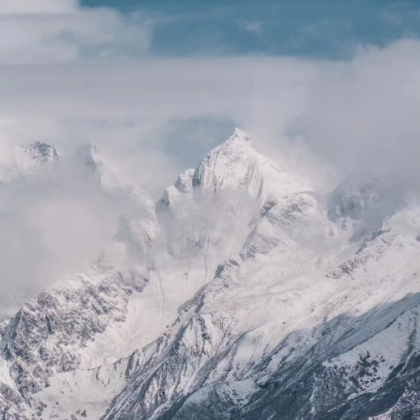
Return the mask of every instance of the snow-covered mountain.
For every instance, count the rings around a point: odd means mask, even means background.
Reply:
[[[156,204],[142,188],[123,181],[93,147],[79,155],[103,189],[124,195],[132,205],[120,217],[113,240],[98,258],[56,282],[24,305],[2,330],[0,374],[0,411],[5,419],[179,420],[260,419],[265,420],[324,419],[420,419],[420,377],[418,373],[420,349],[420,203],[414,195],[404,195],[389,183],[369,175],[356,175],[344,181],[326,197],[316,192],[310,183],[256,152],[248,136],[238,128],[227,141],[210,152],[196,168],[184,171]],[[50,149],[47,156],[58,155]]]
[[[54,147],[42,142],[38,141],[28,145],[23,145],[19,143],[14,143],[10,145],[6,144],[0,150],[0,182],[9,182],[18,178],[32,175],[38,171],[40,167],[46,163],[56,161],[59,156],[57,151]]]

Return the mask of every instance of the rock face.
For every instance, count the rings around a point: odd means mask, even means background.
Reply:
[[[28,419],[34,416],[44,419],[141,420],[305,419],[321,420],[356,419],[395,420],[419,417],[420,287],[420,204],[415,197],[402,197],[381,180],[359,175],[343,182],[328,197],[322,197],[307,183],[256,152],[246,134],[237,129],[227,141],[209,153],[195,170],[186,170],[155,205],[147,194],[136,188],[123,189],[134,206],[129,214],[122,214],[111,249],[124,251],[124,260],[115,258],[115,252],[60,281],[24,305],[3,330],[0,376],[0,406],[5,419]],[[96,161],[91,170],[102,170]]]
[[[148,280],[147,275],[133,271],[128,273],[123,273],[103,264],[92,268],[67,281],[74,283],[70,287],[47,290],[26,304],[22,308],[10,322],[3,336],[2,345],[3,356],[9,363],[11,376],[21,394],[26,397],[41,390],[48,385],[48,378],[57,373],[70,371],[79,367],[83,359],[83,350],[89,342],[95,339],[95,335],[103,332],[112,323],[125,322],[129,297],[132,293],[141,292]]]

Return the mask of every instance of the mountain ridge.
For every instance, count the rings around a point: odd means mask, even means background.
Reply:
[[[229,139],[206,155],[196,169],[184,171],[156,204],[142,191],[124,190],[139,206],[140,211],[122,216],[112,247],[137,258],[123,259],[127,272],[112,263],[112,252],[86,272],[75,275],[73,283],[66,280],[28,303],[7,327],[2,346],[3,364],[12,374],[3,394],[3,411],[20,420],[39,412],[38,418],[110,420],[125,419],[296,419],[403,419],[394,414],[415,410],[415,402],[408,403],[401,384],[416,380],[415,360],[420,344],[416,338],[420,288],[417,284],[420,220],[420,206],[416,199],[398,201],[398,205],[377,213],[382,182],[365,177],[354,178],[338,186],[324,201],[306,181],[282,170],[269,159],[257,153],[247,135],[237,128]],[[382,343],[390,344],[398,337],[398,349],[385,355]],[[45,356],[44,347],[58,350],[54,357]],[[414,364],[401,375],[403,362],[408,366]],[[34,327],[19,327],[26,322]]]

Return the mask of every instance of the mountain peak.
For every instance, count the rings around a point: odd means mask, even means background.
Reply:
[[[232,135],[229,137],[228,142],[239,141],[249,143],[251,144],[251,141],[247,134],[242,130],[239,128],[235,128]]]
[[[202,161],[194,173],[192,183],[194,187],[200,187],[201,192],[211,192],[211,194],[217,194],[222,191],[247,190],[252,185],[249,191],[255,192],[253,188],[259,189],[261,179],[258,168],[257,153],[252,147],[251,141],[243,130],[236,128],[231,136],[226,141],[209,152],[209,153]]]
[[[43,142],[37,141],[26,145],[18,143],[13,143],[8,153],[5,154],[0,170],[0,179],[7,181],[9,181],[35,173],[43,165],[55,161],[60,157],[55,147]]]
[[[341,218],[348,218],[354,220],[360,220],[379,198],[379,194],[383,186],[380,180],[369,174],[353,174],[337,186],[332,192],[329,197],[328,208],[328,213],[331,220],[338,220]]]
[[[44,162],[52,161],[58,158],[59,155],[55,147],[43,142],[37,141],[27,146],[27,149],[29,153],[34,159],[38,159]]]
[[[55,147],[43,142],[37,141],[28,145],[23,145],[19,143],[14,143],[14,149],[16,158],[20,159],[27,158],[35,161],[42,162],[49,162],[58,159],[59,155]]]

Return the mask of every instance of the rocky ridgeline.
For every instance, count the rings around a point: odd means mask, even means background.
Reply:
[[[5,418],[82,419],[124,420],[131,419],[179,420],[278,419],[347,420],[364,419],[387,420],[415,418],[420,408],[417,402],[420,341],[418,331],[420,307],[419,258],[420,206],[416,200],[402,198],[389,184],[369,176],[355,176],[339,185],[330,195],[320,196],[309,184],[255,151],[249,138],[239,129],[227,141],[209,153],[195,170],[184,171],[155,206],[145,193],[135,193],[137,210],[121,220],[115,240],[141,256],[144,271],[116,268],[111,264],[99,263],[63,281],[26,303],[4,329],[2,351],[5,372],[0,401]],[[108,334],[117,324],[123,331],[128,321],[130,304],[145,342],[128,357],[121,357],[113,363],[90,360],[85,348]],[[132,329],[117,336],[131,349]],[[93,171],[100,171],[102,165],[90,165]]]

